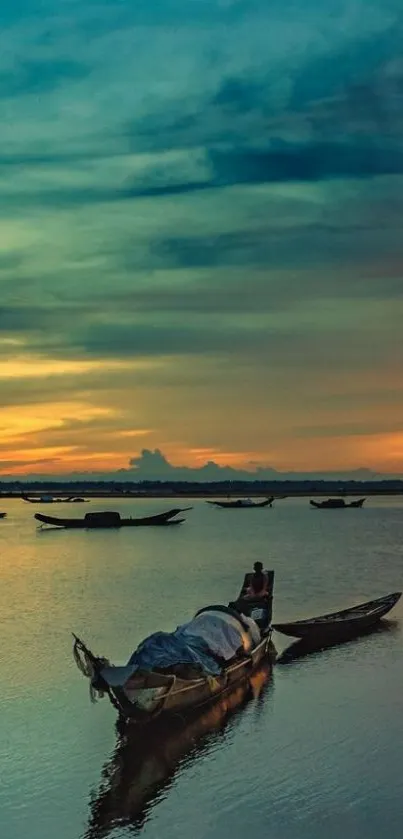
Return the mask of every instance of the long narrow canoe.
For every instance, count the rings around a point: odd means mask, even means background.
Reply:
[[[294,622],[273,624],[273,629],[288,636],[306,639],[313,638],[336,638],[369,629],[377,624],[381,618],[387,614],[395,605],[401,597],[401,592],[395,592],[388,595],[341,611]]]
[[[76,528],[89,529],[112,528],[146,526],[158,526],[179,525],[186,520],[182,518],[175,520],[175,516],[192,508],[186,508],[182,509],[176,508],[160,514],[139,518],[121,518],[119,512],[95,512],[87,513],[82,519],[74,518],[63,518],[36,513],[34,517],[40,522],[54,527],[65,528]]]

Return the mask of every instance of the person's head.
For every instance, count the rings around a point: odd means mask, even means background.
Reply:
[[[263,565],[262,562],[258,561],[257,560],[254,564],[254,569],[255,573],[261,574],[263,569]]]

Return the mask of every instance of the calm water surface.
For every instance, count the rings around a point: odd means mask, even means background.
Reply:
[[[259,673],[248,698],[241,689],[231,702],[214,708],[186,726],[179,721],[168,730],[145,736],[117,732],[114,708],[105,700],[91,706],[86,683],[71,658],[71,630],[82,636],[93,650],[123,664],[142,637],[158,629],[172,630],[203,605],[235,598],[245,572],[257,558],[275,569],[274,618],[279,621],[330,611],[403,588],[403,501],[392,499],[369,499],[363,510],[311,511],[307,500],[284,499],[268,510],[220,511],[197,500],[183,527],[90,532],[39,531],[32,517],[37,508],[18,500],[1,501],[8,518],[0,522],[1,568],[0,605],[1,652],[0,777],[0,825],[3,839],[75,839],[109,837],[116,839],[141,834],[144,839],[244,839],[246,829],[250,836],[278,839],[379,839],[379,835],[394,839],[402,837],[403,602],[399,602],[386,629],[356,641]],[[112,508],[133,516],[170,507],[166,501],[109,501],[80,505],[52,505],[51,514],[82,515],[89,510]],[[280,653],[291,641],[274,634],[275,646]]]

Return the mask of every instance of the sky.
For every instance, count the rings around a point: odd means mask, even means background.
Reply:
[[[171,465],[198,469],[208,462],[252,472],[268,467],[283,472],[336,472],[365,468],[387,474],[403,474],[403,236],[403,7],[398,0],[153,0],[4,0],[0,9],[0,476],[102,472],[133,469],[142,452],[161,452]]]

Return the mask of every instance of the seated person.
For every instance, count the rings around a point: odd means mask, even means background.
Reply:
[[[238,600],[227,604],[232,608],[241,614],[248,615],[253,607],[258,605],[260,601],[265,601],[269,595],[269,582],[268,575],[263,570],[263,566],[261,562],[254,562],[254,573],[248,576],[249,578],[246,590],[244,589]]]
[[[254,572],[250,579],[248,587],[246,591],[243,595],[242,599],[247,600],[256,600],[267,597],[268,592],[268,577],[263,571],[263,564],[258,561],[254,563]]]

